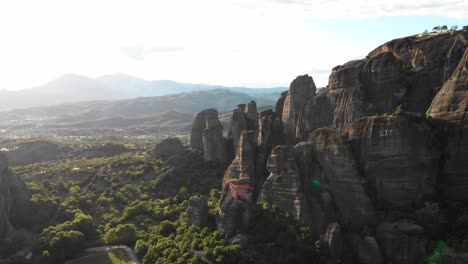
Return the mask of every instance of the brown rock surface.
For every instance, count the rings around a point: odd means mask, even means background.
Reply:
[[[343,244],[344,244],[343,240],[344,240],[340,224],[339,224],[335,222],[328,225],[325,233],[322,239],[322,240],[329,251],[330,257],[329,263],[336,263],[340,258],[342,254],[343,250]]]
[[[14,225],[19,226],[27,224],[30,218],[28,217],[29,201],[30,196],[25,183],[21,178],[13,176],[8,169],[8,162],[4,154],[0,153],[0,239],[9,235],[14,229]]]
[[[442,174],[439,180],[440,189],[444,195],[457,199],[468,201],[468,117],[467,113],[468,107],[468,49],[466,49],[463,57],[453,74],[435,97],[427,113],[436,120],[442,122],[438,124],[445,132],[446,147],[445,148],[443,169]]]
[[[367,180],[362,177],[356,168],[356,162],[347,143],[332,129],[323,128],[315,131],[309,137],[310,146],[312,149],[312,162],[309,162],[311,169],[309,169],[311,178],[303,179],[304,184],[313,184],[310,180],[315,180],[319,181],[319,190],[330,192],[340,216],[340,223],[346,227],[358,228],[367,225],[371,225],[375,223],[376,219],[376,214],[373,202],[368,195],[366,188]]]
[[[187,215],[187,223],[190,225],[196,225],[203,228],[207,225],[208,219],[208,202],[207,198],[203,197],[191,197],[188,202]]]
[[[380,264],[384,263],[382,254],[379,245],[374,237],[368,236],[362,238],[358,235],[353,235],[352,238],[353,247],[358,259],[360,264]]]
[[[376,233],[378,242],[386,259],[387,263],[402,264],[419,263],[423,263],[426,256],[425,247],[425,242],[423,238],[424,229],[420,226],[405,221],[393,222],[395,223],[384,222],[377,227]]]
[[[408,208],[420,201],[426,196],[433,194],[438,167],[439,153],[438,144],[425,120],[416,120],[412,117],[402,116],[387,116],[383,117],[369,117],[350,123],[345,129],[343,133],[351,143],[352,149],[363,171],[363,175],[371,185],[371,191],[380,203],[391,207]]]
[[[256,131],[243,131],[240,138],[238,147],[235,158],[227,169],[223,178],[221,204],[220,207],[221,229],[229,235],[232,236],[243,227],[247,226],[250,218],[252,201],[252,193],[255,180],[255,163],[257,140],[257,135]]]
[[[290,88],[286,95],[284,99],[284,103],[282,109],[282,121],[284,133],[288,144],[296,144],[296,122],[299,115],[307,99],[315,94],[316,90],[316,86],[311,76],[306,75],[302,75],[304,76],[299,76],[291,83]],[[279,111],[281,107],[277,107]]]
[[[258,124],[258,137],[257,144],[256,167],[256,173],[254,199],[255,201],[258,196],[265,181],[269,174],[266,167],[268,158],[272,150],[272,148],[282,143],[283,138],[281,121],[272,110],[268,110],[261,112]]]
[[[300,190],[301,186],[301,181],[298,169],[294,158],[290,155],[290,151],[288,147],[283,145],[277,145],[272,151],[267,164],[267,168],[270,172],[270,174],[263,185],[262,191],[258,201],[276,205],[287,212],[296,219],[300,221],[302,220],[302,202],[303,198]]]
[[[190,146],[194,152],[198,152],[203,153],[204,148],[203,145],[203,132],[204,130],[207,126],[207,121],[210,120],[217,120],[218,118],[218,113],[216,109],[210,108],[198,113],[194,119],[191,131]]]
[[[367,115],[367,107],[364,102],[365,95],[359,76],[363,63],[362,61],[351,61],[342,66],[338,66],[333,69],[329,79],[329,87],[322,90],[315,96],[308,99],[302,111],[299,116],[296,129],[296,136],[301,140],[307,140],[308,135],[315,130],[322,127],[342,128],[344,124],[358,119]]]
[[[408,37],[391,41],[379,47],[370,53],[364,60],[352,61],[334,68],[329,80],[329,87],[307,100],[298,120],[296,130],[296,134],[299,139],[305,140],[309,133],[320,127],[332,127],[340,130],[347,123],[368,115],[388,113],[393,113],[399,105],[403,105],[406,111],[423,113],[427,110],[434,96],[439,90],[458,65],[467,45],[468,32],[460,32],[455,35],[445,34],[429,37]]]
[[[223,127],[218,118],[218,113],[216,109],[207,109],[197,114],[192,126],[190,144],[193,151],[197,153],[202,153],[205,161],[215,161],[226,164],[227,160],[226,146],[223,137]]]

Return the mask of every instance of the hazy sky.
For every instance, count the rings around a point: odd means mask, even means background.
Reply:
[[[318,86],[326,85],[331,68],[352,59],[364,57],[371,49],[393,38],[419,33],[436,25],[468,25],[468,1],[464,0],[302,0],[153,0],[149,1],[87,0],[68,1],[30,0],[0,1],[0,89],[19,89],[41,84],[66,73],[80,74],[92,77],[113,73],[123,73],[150,79],[168,79],[184,82],[261,87],[287,85],[298,75],[307,73],[313,76]]]

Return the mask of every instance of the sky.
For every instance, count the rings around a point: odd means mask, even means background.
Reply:
[[[468,1],[464,0],[292,0],[110,0],[30,0],[0,1],[0,89],[15,90],[33,87],[69,73],[95,77],[106,74],[122,73],[150,80],[173,80],[181,82],[257,87],[287,86],[297,75],[310,74],[319,87],[326,86],[331,68],[351,60],[365,57],[372,49],[392,39],[420,33],[437,25],[468,25]]]

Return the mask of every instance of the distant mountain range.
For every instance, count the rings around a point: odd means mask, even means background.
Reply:
[[[271,108],[275,103],[277,99],[262,95],[256,96],[224,89],[216,89],[214,90],[208,90],[196,91],[160,96],[118,100],[67,103],[51,106],[9,110],[0,112],[0,125],[9,127],[14,126],[30,124],[38,124],[50,126],[79,124],[102,123],[102,125],[117,121],[127,123],[133,123],[133,121],[123,121],[123,119],[144,119],[152,117],[159,116],[164,113],[180,113],[189,114],[190,120],[194,113],[209,108],[215,108],[221,111],[230,111],[236,107],[239,103],[246,103],[255,100],[259,108]]]
[[[280,92],[287,90],[287,87],[263,88],[228,87],[213,85],[182,83],[166,80],[146,80],[139,78],[122,74],[106,75],[95,78],[90,78],[78,75],[68,74],[42,85],[28,89],[14,91],[0,90],[0,110],[21,108],[25,108],[56,105],[66,103],[105,100],[116,100],[141,97],[148,97],[196,91],[219,90],[228,90],[233,92],[237,92],[252,96],[267,98],[278,98]],[[213,101],[206,104],[213,105]]]

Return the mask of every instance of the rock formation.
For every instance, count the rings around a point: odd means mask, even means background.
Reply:
[[[336,263],[340,258],[342,254],[343,248],[343,236],[341,232],[341,227],[338,223],[334,222],[329,224],[323,237],[322,240],[329,251],[331,260],[330,258],[329,262],[332,263]]]
[[[230,136],[233,138],[234,148],[236,152],[239,145],[239,142],[242,132],[246,130],[250,130],[257,131],[258,129],[258,117],[256,103],[255,101],[251,101],[250,103],[246,104],[242,104],[238,105],[236,109],[234,109],[231,121]]]
[[[235,158],[227,169],[223,179],[220,213],[223,231],[229,234],[235,234],[239,229],[248,225],[250,214],[252,201],[252,193],[254,184],[255,166],[255,162],[257,139],[256,131],[242,131]]]
[[[328,85],[316,94],[313,79],[306,75],[297,77],[291,84],[289,91],[282,93],[274,109],[262,112],[258,118],[255,104],[240,105],[233,112],[230,134],[235,146],[235,158],[224,174],[222,186],[223,190],[220,207],[221,229],[231,237],[239,235],[248,223],[255,201],[276,205],[301,223],[310,227],[314,239],[321,240],[327,246],[331,259],[337,260],[350,254],[350,263],[377,264],[389,263],[398,264],[423,263],[431,250],[434,240],[447,235],[451,223],[446,222],[453,216],[442,207],[446,198],[462,201],[464,208],[468,208],[468,85],[468,31],[459,31],[452,34],[440,34],[425,36],[412,36],[387,42],[369,53],[365,59],[351,61],[333,68]],[[457,263],[466,259],[466,254],[451,251],[441,255],[440,263]],[[198,140],[196,134],[192,148],[196,149]]]
[[[359,263],[366,264],[383,264],[383,257],[379,245],[374,237],[366,236],[362,238],[358,235],[354,234],[352,238],[352,244]]]
[[[270,173],[263,186],[259,201],[277,205],[284,210],[289,212],[291,216],[292,216],[298,220],[302,220],[302,192],[300,192],[301,182],[299,172],[294,158],[290,156],[288,147],[283,145],[278,145],[273,150],[268,160],[267,168]]]
[[[187,223],[190,225],[196,225],[202,228],[206,226],[208,221],[208,200],[204,197],[191,197],[188,202],[187,215]]]
[[[156,159],[160,159],[166,161],[170,158],[176,155],[180,155],[183,154],[186,149],[180,140],[176,138],[167,138],[158,143],[155,148],[154,155]]]
[[[192,126],[190,145],[194,152],[202,153],[205,161],[215,161],[223,164],[227,162],[227,147],[223,138],[223,127],[218,118],[218,113],[216,109],[207,109],[197,114]]]
[[[29,210],[29,199],[30,197],[26,185],[21,178],[16,177],[11,174],[8,169],[8,162],[4,154],[0,153],[0,239],[8,237],[14,230],[16,226],[23,226],[29,223],[30,218],[28,208]]]
[[[296,143],[296,122],[300,112],[302,109],[307,99],[315,94],[316,90],[316,86],[311,76],[306,75],[298,76],[291,84],[289,90],[284,98],[284,102],[282,108],[281,106],[277,107],[282,110],[282,121],[285,138],[287,143],[292,144]],[[279,100],[282,101],[282,98]]]
[[[391,41],[371,51],[365,59],[353,61],[334,68],[329,79],[329,85],[315,96],[310,97],[305,104],[304,109],[300,114],[297,122],[296,135],[300,140],[306,140],[309,132],[321,127],[332,127],[340,130],[347,123],[368,115],[392,113],[396,110],[397,106],[402,105],[406,111],[424,113],[431,103],[432,99],[455,69],[463,55],[468,37],[468,32],[462,32],[452,37],[446,34],[424,39],[414,36]]]
[[[341,216],[340,222],[347,227],[351,227],[358,228],[367,225],[372,225],[376,220],[376,212],[373,203],[366,190],[367,180],[361,176],[356,167],[356,163],[349,146],[333,129],[323,128],[315,131],[309,137],[310,146],[312,151],[311,155],[313,160],[311,174],[312,178],[308,179],[304,179],[304,182],[318,181],[320,191],[325,191],[330,193]]]
[[[450,78],[435,97],[430,107],[426,113],[438,121],[443,121],[439,125],[445,132],[445,139],[447,143],[444,152],[445,154],[442,174],[440,178],[440,189],[444,195],[456,199],[468,200],[468,164],[467,160],[468,152],[468,117],[467,113],[468,109],[468,49],[466,49],[462,59]]]
[[[386,206],[404,208],[409,208],[427,196],[433,194],[438,170],[439,146],[432,133],[430,128],[425,120],[419,120],[406,116],[385,116],[383,117],[369,117],[348,124],[343,133],[351,143],[355,155],[363,172],[363,176],[368,180],[372,187],[371,193],[375,194],[376,199]]]
[[[377,238],[383,253],[388,263],[400,264],[419,263],[423,263],[426,255],[425,248],[425,242],[423,238],[424,230],[421,226],[404,221],[391,223],[385,222],[379,225],[376,230]]]

